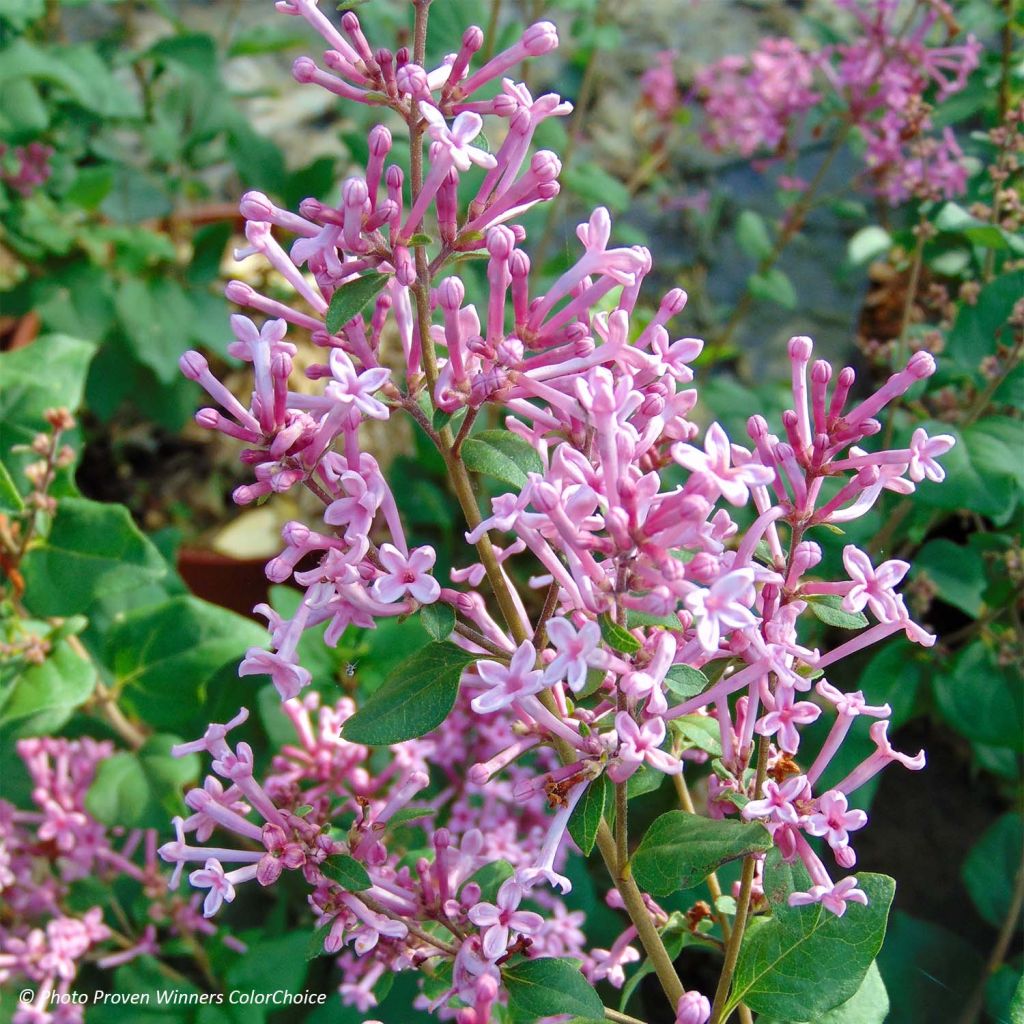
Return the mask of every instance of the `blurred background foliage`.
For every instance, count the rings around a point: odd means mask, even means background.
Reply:
[[[780,414],[788,387],[785,340],[794,333],[814,336],[820,354],[880,380],[918,346],[937,352],[940,373],[914,390],[885,423],[886,439],[908,438],[917,426],[958,436],[943,486],[923,485],[913,503],[892,492],[824,553],[831,572],[847,542],[914,563],[908,589],[916,615],[941,635],[930,652],[895,639],[832,681],[894,705],[899,747],[930,752],[925,774],[885,776],[872,797],[874,826],[860,843],[861,866],[897,876],[896,912],[880,962],[896,1023],[951,1021],[963,1010],[1003,1023],[1022,968],[1014,905],[1021,888],[1022,586],[1024,235],[993,212],[995,188],[1021,189],[1019,169],[993,130],[1022,99],[1022,16],[1015,4],[970,0],[955,7],[959,25],[985,42],[981,63],[962,92],[937,109],[936,124],[953,128],[971,166],[967,193],[955,202],[911,201],[890,209],[859,180],[857,142],[837,147],[810,201],[783,178],[815,179],[832,144],[826,127],[794,140],[783,164],[711,153],[700,143],[700,108],[688,93],[697,69],[729,53],[746,53],[765,36],[786,36],[809,48],[842,38],[850,26],[829,2],[434,0],[430,44],[437,62],[471,22],[488,27],[497,49],[538,16],[557,20],[564,45],[527,71],[533,92],[557,91],[577,104],[572,118],[545,121],[536,142],[563,156],[562,195],[527,216],[528,244],[543,275],[556,276],[574,251],[574,226],[597,202],[612,208],[618,241],[648,245],[657,269],[638,326],[666,287],[686,286],[691,300],[674,329],[709,339],[700,370],[703,421],[718,419],[741,440],[749,413]],[[257,188],[288,208],[307,195],[333,201],[349,168],[361,166],[375,112],[296,85],[287,70],[294,56],[316,48],[299,21],[277,16],[270,2],[0,0],[0,504],[5,526],[32,535],[19,566],[4,562],[0,719],[5,799],[25,795],[10,741],[26,734],[111,735],[103,710],[110,696],[151,737],[137,757],[143,797],[126,805],[116,776],[98,780],[94,812],[108,823],[165,827],[188,780],[157,770],[166,735],[191,737],[253,699],[253,682],[236,678],[237,658],[263,635],[243,614],[268,593],[259,566],[275,552],[281,523],[304,512],[286,499],[238,514],[230,502],[237,453],[191,423],[199,394],[176,369],[183,350],[199,346],[243,388],[245,375],[229,356],[225,279],[261,273],[234,262],[231,249],[242,244],[236,197]],[[214,944],[210,968],[229,985],[262,985],[267,961],[281,966],[273,986],[331,985],[328,961],[305,962],[309,921],[280,886],[271,907],[234,908],[233,924],[252,944],[249,959]],[[396,492],[416,540],[437,545],[441,570],[458,557],[459,519],[441,464],[425,438],[398,424],[369,443],[407,484]],[[319,690],[370,692],[426,635],[418,622],[388,622],[372,633],[348,632],[335,652],[308,636],[302,641]],[[62,436],[76,454],[48,488],[57,510],[29,507],[31,454],[9,449],[31,443],[54,405],[77,411],[80,426]],[[370,41],[407,38],[411,18],[404,0],[368,0],[358,10]],[[283,722],[265,687],[246,736],[265,760]],[[666,50],[679,101],[661,112],[641,78]],[[145,958],[99,983],[135,991],[166,981]],[[577,882],[601,944],[616,931],[583,869]],[[408,979],[399,977],[378,1016],[410,1021]],[[644,796],[637,821],[668,806],[670,786]],[[361,1021],[334,1001],[305,1020]],[[159,1018],[220,1024],[214,1013],[178,1010]],[[275,586],[269,600],[287,615],[296,592]],[[815,643],[836,643],[842,629],[822,621]],[[629,1008],[650,1020],[641,983]],[[480,267],[460,267],[470,291]]]

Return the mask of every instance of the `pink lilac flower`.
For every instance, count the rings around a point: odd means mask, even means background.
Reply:
[[[483,931],[482,953],[493,961],[506,952],[513,936],[523,935],[529,936],[539,932],[543,925],[543,918],[537,913],[517,909],[523,897],[523,890],[514,879],[510,878],[503,883],[499,890],[494,904],[480,903],[469,910],[468,918]]]
[[[507,666],[499,662],[484,660],[476,662],[476,671],[480,680],[487,688],[485,692],[475,697],[472,702],[473,710],[482,714],[491,712],[507,707],[514,702],[539,692],[544,688],[543,673],[535,667],[537,653],[529,641],[524,641],[516,650]]]

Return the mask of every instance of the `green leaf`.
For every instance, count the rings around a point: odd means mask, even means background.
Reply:
[[[96,670],[91,662],[77,653],[66,641],[56,645],[42,664],[28,666],[15,676],[13,681],[0,690],[0,737],[6,742],[20,737],[39,735],[56,732],[68,721],[74,710],[91,696],[97,680]]]
[[[679,699],[684,701],[703,692],[710,685],[710,681],[703,672],[693,667],[685,665],[675,665],[666,673],[665,682],[668,691]]]
[[[178,380],[180,373],[178,362],[183,346],[183,338],[191,337],[196,311],[183,287],[171,278],[160,278],[150,281],[132,277],[124,281],[118,289],[115,300],[117,312],[125,331],[130,349],[140,363],[150,368],[162,383],[170,384]]]
[[[785,1020],[816,1020],[855,996],[882,945],[895,884],[888,876],[858,872],[858,886],[868,895],[868,906],[851,903],[841,919],[819,905],[789,908],[785,896],[773,903],[773,916],[747,931],[741,947],[728,1006],[732,1008],[742,1001],[753,1011]]]
[[[720,727],[716,719],[702,715],[685,715],[673,720],[669,727],[682,738],[687,748],[698,748],[714,756],[721,756],[722,752]]]
[[[349,322],[363,311],[377,296],[388,283],[389,275],[375,272],[370,272],[339,286],[332,295],[326,316],[326,330],[332,335],[337,333]]]
[[[536,450],[523,438],[504,430],[485,430],[467,439],[462,445],[461,452],[464,463],[469,470],[495,478],[520,491],[528,482],[527,473],[543,473],[543,464]]]
[[[1006,918],[1012,904],[1014,880],[1024,852],[1024,822],[1019,814],[1006,813],[987,829],[971,850],[962,867],[962,877],[973,902],[983,918],[994,927],[999,927]]]
[[[599,617],[599,622],[602,638],[609,647],[621,653],[633,654],[641,650],[641,644],[631,633],[614,621],[608,613],[604,613]]]
[[[757,261],[763,260],[772,253],[773,246],[766,222],[760,214],[752,210],[745,210],[740,213],[736,226],[736,238],[740,248],[746,256]]]
[[[1016,988],[1010,1003],[1009,1011],[1011,1024],[1024,1024],[1024,978],[1022,978]]]
[[[785,273],[776,267],[765,272],[751,275],[748,279],[748,288],[751,294],[758,299],[773,302],[787,309],[795,309],[797,302],[797,296],[793,284]]]
[[[208,682],[226,665],[240,660],[248,647],[266,645],[266,633],[256,624],[234,613],[191,596],[177,596],[165,602],[133,612],[115,622],[106,635],[105,658],[122,693],[125,704],[159,729],[184,729],[186,723],[194,726],[193,716],[200,716]]]
[[[940,709],[946,721],[961,734],[978,743],[1021,750],[1024,744],[1024,695],[1008,670],[999,664],[994,653],[981,641],[976,641],[963,650],[956,658],[951,669],[944,672],[935,680],[935,695]]]
[[[997,226],[977,218],[956,203],[948,202],[941,208],[933,224],[941,231],[960,234],[966,237],[974,244],[986,248],[1003,250],[1009,248],[1007,233]]]
[[[580,972],[575,961],[544,957],[525,961],[504,970],[503,977],[509,996],[509,1008],[514,1019],[532,1022],[541,1017],[563,1014],[571,1014],[597,1020],[603,1019],[604,1011],[601,999]]]
[[[812,612],[818,619],[831,626],[844,629],[864,629],[868,624],[868,619],[862,612],[848,613],[841,608],[842,598],[837,595],[819,595],[808,598],[808,604]]]
[[[614,212],[620,212],[629,208],[631,197],[628,188],[619,180],[609,174],[596,163],[588,162],[568,166],[562,171],[561,182],[588,203],[605,205]]]
[[[149,738],[137,752],[120,752],[100,762],[96,776],[86,795],[85,805],[90,814],[106,825],[136,828],[165,828],[171,817],[186,812],[181,790],[198,779],[201,759],[194,753],[176,759],[171,753],[171,747],[182,740],[177,736],[157,735]]]
[[[873,962],[856,993],[848,1000],[815,1020],[812,1024],[884,1024],[889,1014],[890,1003],[887,991],[876,962]],[[758,1017],[758,1024],[796,1024],[796,1022],[784,1022],[777,1020],[770,1020],[763,1015]]]
[[[5,463],[0,459],[0,510],[17,513],[21,512],[24,508],[24,502]]]
[[[352,857],[344,853],[331,855],[319,865],[320,870],[326,877],[342,886],[345,890],[354,892],[366,890],[371,887],[372,882],[364,866]]]
[[[926,543],[914,557],[913,572],[915,580],[924,575],[935,587],[939,598],[946,603],[958,608],[975,619],[981,615],[984,607],[983,596],[987,583],[984,559],[977,549],[959,545],[945,538],[939,538]]]
[[[380,687],[343,726],[343,737],[350,742],[371,745],[387,745],[423,736],[442,723],[454,706],[462,673],[476,658],[452,644],[435,642],[428,645],[397,666]]]
[[[878,964],[887,988],[891,1004],[890,1021],[894,1024],[928,1024],[957,1020],[984,969],[983,959],[974,947],[958,935],[934,923],[916,919],[896,910],[892,916],[884,946],[878,957]]]
[[[850,238],[847,244],[847,259],[851,265],[860,266],[869,263],[888,252],[892,245],[892,238],[886,230],[876,225],[870,225],[860,229]]]
[[[573,811],[568,824],[569,833],[585,856],[589,856],[593,848],[600,823],[611,807],[614,799],[614,786],[603,773],[593,780],[583,794]]]
[[[0,453],[5,460],[17,487],[24,487],[23,467],[39,458],[32,454],[8,455],[14,445],[30,444],[36,433],[48,429],[44,414],[48,408],[64,407],[74,412],[80,407],[90,363],[97,349],[91,343],[62,335],[50,335],[39,338],[32,344],[16,351],[0,354]],[[66,441],[74,443],[76,432],[65,436]],[[39,372],[44,365],[46,373]]]
[[[999,276],[983,287],[973,305],[961,304],[953,327],[948,336],[944,352],[966,369],[977,371],[982,360],[987,356],[995,353],[1001,332],[1004,344],[1010,340],[1007,322],[1014,306],[1024,292],[1024,271],[1017,270]]]
[[[324,952],[324,943],[334,924],[334,917],[325,924],[317,928],[310,937],[309,943],[306,953],[306,960],[311,961],[321,956]]]
[[[641,888],[655,896],[665,896],[698,885],[722,863],[771,848],[771,837],[762,825],[725,819],[713,820],[682,811],[670,811],[657,818],[647,831],[630,861],[633,874]]]
[[[631,800],[637,797],[656,791],[660,787],[667,777],[664,773],[644,764],[627,780],[627,797]],[[609,815],[610,820],[614,820],[614,812]]]
[[[456,616],[451,606],[441,602],[436,603],[422,607],[420,614],[421,621],[427,633],[436,641],[446,640],[451,634],[455,626]]]
[[[52,528],[46,540],[31,547],[22,564],[26,581],[25,604],[34,614],[45,617],[87,612],[94,602],[102,596],[156,581],[166,575],[166,564],[151,541],[140,532],[123,506],[100,503],[81,498],[65,498],[60,500]]]

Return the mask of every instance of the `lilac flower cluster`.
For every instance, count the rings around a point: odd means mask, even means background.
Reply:
[[[83,1020],[84,1004],[63,999],[71,990],[83,961],[109,970],[143,955],[158,955],[162,938],[180,937],[193,942],[218,930],[198,913],[199,896],[170,896],[157,854],[157,831],[136,829],[117,837],[86,810],[84,800],[100,762],[114,754],[112,742],[83,739],[37,738],[20,740],[15,747],[31,778],[34,810],[24,810],[0,800],[0,888],[5,910],[0,922],[0,985],[20,978],[34,986],[34,1000],[17,1004],[11,1024],[78,1024]],[[138,882],[151,901],[150,920],[137,936],[121,934],[106,921],[99,905],[81,913],[68,910],[68,898],[76,882],[88,878],[106,880],[123,876]],[[227,937],[239,950],[245,947]]]
[[[788,39],[763,39],[748,57],[728,56],[698,72],[693,89],[706,114],[705,142],[712,150],[783,156],[791,151],[806,117],[818,107],[836,110],[845,127],[855,127],[863,140],[865,168],[869,186],[893,205],[913,196],[929,199],[955,197],[966,189],[967,170],[960,147],[949,127],[935,133],[931,106],[922,98],[932,89],[938,102],[964,89],[971,72],[978,66],[982,46],[972,34],[956,44],[951,40],[959,31],[944,0],[928,0],[917,5],[910,19],[894,0],[865,4],[858,0],[843,0],[837,5],[851,14],[857,29],[853,39],[808,53]],[[942,45],[931,41],[939,22],[950,38]],[[840,102],[823,105],[830,94]]]
[[[23,197],[27,197],[50,178],[52,171],[49,161],[54,152],[53,148],[43,143],[36,141],[24,146],[10,147],[0,142],[0,181],[2,181]]]
[[[889,710],[831,685],[822,675],[831,665],[899,631],[924,646],[935,640],[912,620],[896,588],[908,567],[894,560],[878,566],[849,545],[841,580],[816,576],[823,552],[809,534],[864,516],[885,488],[905,494],[944,474],[937,460],[954,440],[917,431],[905,449],[870,450],[883,408],[935,371],[933,357],[918,352],[874,394],[854,398],[855,372],[813,359],[810,339],[791,339],[793,405],[774,434],[763,416],[751,415],[744,445],[714,422],[700,437],[690,365],[703,349],[700,339],[673,337],[666,324],[685,308],[686,293],[672,289],[649,317],[638,304],[652,256],[641,246],[615,247],[603,207],[577,228],[580,257],[542,291],[536,288],[517,215],[558,192],[559,159],[551,152],[527,153],[536,124],[569,109],[557,96],[534,97],[508,78],[493,99],[474,99],[476,89],[558,42],[552,24],[533,24],[512,47],[471,71],[483,33],[470,27],[459,50],[428,71],[405,51],[372,50],[352,12],[335,28],[311,0],[292,0],[278,9],[304,18],[328,41],[322,67],[301,57],[294,74],[347,99],[387,108],[408,126],[413,144],[410,198],[383,123],[370,131],[367,168],[343,183],[337,207],[308,198],[295,215],[250,192],[242,202],[250,254],[265,259],[296,292],[287,304],[233,281],[228,298],[271,319],[233,318],[234,354],[253,364],[255,388],[245,402],[228,391],[197,352],[184,355],[181,366],[222,408],[200,410],[198,422],[244,442],[255,480],[234,492],[239,504],[304,485],[323,501],[322,526],[289,523],[267,576],[303,588],[301,604],[287,621],[267,607],[272,650],[250,649],[239,673],[271,677],[300,741],[280,752],[266,781],[256,781],[251,749],[226,737],[248,712],[178,750],[209,752],[215,775],[186,798],[192,812],[160,854],[205,892],[211,915],[245,882],[272,885],[284,870],[303,872],[328,951],[342,950],[345,1000],[369,1008],[379,977],[435,958],[452,964],[451,986],[421,1003],[464,1024],[484,1024],[504,994],[500,967],[510,956],[559,950],[581,956],[588,977],[622,986],[640,926],[636,918],[609,950],[586,950],[577,917],[551,892],[569,893],[567,827],[582,794],[603,774],[619,789],[638,771],[678,775],[686,760],[705,759],[682,727],[698,722],[717,730],[723,754],[714,764],[708,813],[763,821],[785,859],[803,861],[813,884],[792,903],[819,903],[836,915],[866,898],[853,875],[836,882],[806,837],[822,837],[840,870],[854,867],[850,835],[866,823],[846,797],[893,760],[915,770],[925,762],[896,752],[887,740]],[[471,655],[454,715],[433,736],[393,745],[383,771],[371,765],[368,749],[343,738],[352,704],[320,705],[298,651],[305,630],[326,624],[325,641],[436,604],[455,613],[451,641]],[[466,517],[474,553],[446,587],[434,577],[435,551],[408,540],[391,483],[360,441],[362,422],[409,414],[442,451]],[[532,458],[525,484],[495,498],[482,518],[459,452],[485,403]],[[852,616],[866,609],[876,622],[831,651],[812,649],[799,633],[812,604],[832,601]],[[834,786],[819,781],[859,715],[873,716],[874,753]],[[325,357],[306,371],[320,391],[293,388],[291,327],[306,332]],[[431,852],[405,865],[388,829],[418,814]],[[486,259],[487,296],[478,308],[452,269],[466,252]],[[825,713],[836,715],[828,739],[811,765],[800,765],[801,728]],[[513,872],[484,904],[473,873],[503,859]],[[710,1011],[705,997],[687,992],[677,1008],[681,1022],[702,1024]],[[525,565],[536,602],[512,585],[512,560]],[[494,153],[475,146],[486,116],[496,120]],[[682,668],[706,682],[682,696],[674,676]],[[669,917],[646,896],[643,913],[659,928]],[[232,847],[204,845],[217,829],[233,835]],[[329,311],[341,303],[350,319],[328,330]],[[362,307],[352,314],[347,297],[368,286]],[[294,238],[287,250],[272,229]]]

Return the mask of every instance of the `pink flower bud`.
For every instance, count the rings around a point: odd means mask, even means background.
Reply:
[[[368,137],[369,149],[371,154],[379,158],[386,156],[390,152],[392,145],[392,137],[391,133],[387,127],[383,125],[376,125],[370,132]]]
[[[239,207],[241,214],[248,220],[269,220],[277,208],[264,193],[257,191],[249,191],[242,196]]]
[[[547,150],[542,150],[535,153],[531,161],[531,170],[541,182],[550,181],[558,177],[561,170],[561,163],[556,154]]]
[[[190,380],[196,381],[209,371],[208,362],[200,353],[193,350],[189,350],[182,355],[179,360],[179,367],[183,375]]]
[[[711,1007],[707,998],[694,990],[687,992],[680,998],[676,1008],[676,1019],[675,1024],[706,1024],[711,1014]]]
[[[906,371],[917,380],[922,380],[934,374],[936,367],[935,361],[932,355],[925,351],[918,351],[912,355],[906,367]]]
[[[487,233],[486,240],[486,246],[491,256],[498,260],[507,260],[515,249],[515,237],[513,232],[507,227],[500,225],[490,229]]]
[[[813,348],[813,344],[810,338],[805,336],[793,336],[788,343],[788,353],[790,358],[795,361],[801,363],[805,363],[809,361]]]
[[[552,23],[547,21],[541,21],[530,26],[523,32],[522,43],[527,53],[531,56],[540,56],[558,47],[558,38],[556,26]]]
[[[315,79],[318,69],[314,61],[307,56],[300,56],[294,61],[292,67],[292,74],[294,79],[301,84],[306,84],[310,83]]]
[[[437,290],[438,300],[443,309],[454,312],[460,309],[465,297],[465,288],[461,279],[456,276],[451,276],[442,281]]]

